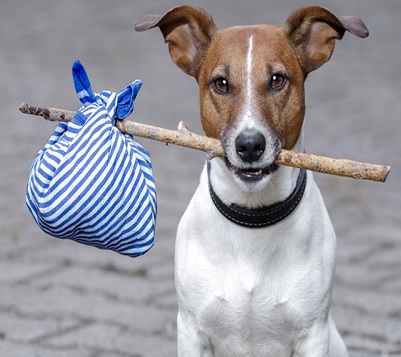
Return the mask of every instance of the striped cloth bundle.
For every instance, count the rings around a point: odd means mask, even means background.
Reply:
[[[35,220],[41,229],[52,236],[63,239],[71,239],[77,242],[114,251],[132,257],[143,255],[153,246],[156,214],[156,190],[152,172],[152,166],[149,154],[132,136],[121,133],[114,125],[116,118],[123,119],[132,113],[136,96],[143,82],[136,81],[119,93],[104,91],[99,94],[93,93],[86,73],[81,63],[77,60],[73,66],[73,75],[75,87],[79,98],[83,104],[72,122],[60,123],[44,148],[39,151],[32,165],[26,192],[26,203]]]

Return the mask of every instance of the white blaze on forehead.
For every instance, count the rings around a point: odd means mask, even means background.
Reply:
[[[246,84],[247,96],[247,105],[249,105],[251,100],[252,93],[251,86],[252,81],[251,80],[252,67],[253,53],[253,35],[251,35],[249,39],[248,46],[247,58],[246,63],[246,76],[247,80]]]
[[[245,92],[245,100],[241,122],[241,128],[251,128],[255,126],[253,111],[252,106],[252,78],[253,62],[254,42],[254,38],[251,34],[248,40],[248,44],[246,60],[245,67],[246,81],[244,90]]]

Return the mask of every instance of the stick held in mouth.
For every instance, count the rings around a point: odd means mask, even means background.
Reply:
[[[380,182],[385,182],[392,167],[385,165],[381,165],[366,163],[345,159],[337,159],[306,153],[301,153],[282,149],[276,160],[276,164],[299,168],[303,168],[309,170],[328,174]],[[141,137],[191,148],[203,151],[207,153],[209,158],[220,157],[224,156],[224,150],[219,140],[200,135],[189,131],[181,121],[178,130],[171,130],[130,121],[123,121],[117,120],[116,127],[124,133]],[[19,108],[22,113],[40,116],[47,120],[54,121],[70,121],[74,118],[75,112],[61,109],[51,108],[43,108],[31,106],[24,101]]]

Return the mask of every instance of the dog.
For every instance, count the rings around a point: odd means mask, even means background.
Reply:
[[[358,17],[341,17],[320,6],[307,6],[294,11],[281,28],[270,25],[236,26],[218,30],[210,16],[202,10],[191,6],[179,6],[162,15],[148,15],[135,25],[137,32],[159,27],[168,45],[172,60],[183,71],[197,80],[200,92],[201,124],[207,136],[220,139],[227,157],[208,160],[201,175],[200,183],[179,224],[176,241],[175,276],[179,311],[177,319],[178,339],[178,356],[183,357],[292,356],[300,357],[347,356],[346,347],[330,315],[330,307],[336,252],[336,237],[321,195],[310,172],[275,164],[275,159],[282,148],[304,151],[303,126],[305,111],[304,82],[308,75],[330,59],[336,40],[340,40],[346,31],[363,38],[368,36],[368,29]]]

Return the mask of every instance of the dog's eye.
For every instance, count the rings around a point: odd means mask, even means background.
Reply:
[[[281,90],[284,86],[286,83],[287,79],[283,74],[279,73],[274,73],[271,79],[271,88],[277,90]]]
[[[228,82],[225,78],[219,77],[213,81],[213,87],[217,93],[222,94],[224,94],[228,92],[229,91],[229,87]]]

